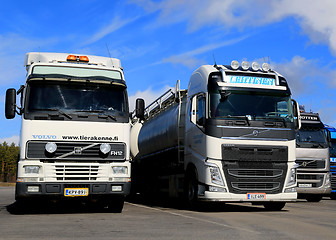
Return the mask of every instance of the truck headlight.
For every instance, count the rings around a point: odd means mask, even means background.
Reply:
[[[289,175],[287,179],[287,182],[286,187],[293,185],[297,184],[296,183],[296,167],[292,168],[291,167]]]
[[[112,166],[113,173],[116,174],[127,174],[128,172],[128,168],[125,166],[114,166],[113,168]]]
[[[46,153],[47,152],[50,154],[52,154],[56,152],[57,148],[57,147],[56,143],[52,142],[48,142],[45,146]]]
[[[108,154],[111,150],[111,145],[106,143],[104,143],[100,145],[100,150],[104,155]]]
[[[24,166],[25,172],[25,174],[38,174],[39,172],[40,167],[38,166]]]
[[[224,182],[221,175],[219,168],[214,166],[211,166],[209,167],[210,171],[211,181],[212,183],[224,186]]]

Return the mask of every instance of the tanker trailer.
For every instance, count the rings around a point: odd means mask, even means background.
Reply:
[[[272,70],[265,63],[261,69],[255,62],[250,68],[246,61],[240,66],[237,61],[232,61],[231,66],[221,65],[204,65],[194,71],[190,79],[188,90],[169,90],[144,109],[140,107],[144,101],[137,100],[137,112],[133,118],[134,125],[131,131],[131,150],[134,170],[132,178],[136,192],[152,197],[158,193],[168,193],[170,197],[182,196],[189,206],[194,206],[200,201],[245,202],[264,205],[266,209],[281,210],[287,202],[297,200],[296,183],[295,142],[295,130],[300,128],[298,104],[292,99],[290,90],[284,77]]]

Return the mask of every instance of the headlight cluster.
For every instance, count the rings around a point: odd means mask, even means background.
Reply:
[[[212,183],[224,186],[224,182],[221,175],[219,168],[214,166],[211,166],[209,167],[210,171],[211,181]]]
[[[25,174],[39,174],[39,171],[40,167],[38,166],[24,166]]]
[[[287,182],[286,187],[288,187],[292,185],[295,185],[296,183],[296,168],[294,167],[290,169],[290,173],[287,179]]]
[[[113,173],[114,174],[127,174],[128,172],[128,168],[125,166],[114,166],[112,167]]]

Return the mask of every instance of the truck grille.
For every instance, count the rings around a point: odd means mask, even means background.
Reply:
[[[89,180],[87,181],[93,180],[97,180],[98,173],[99,169],[99,166],[91,166],[71,165],[56,165],[55,168],[56,173],[56,177],[58,181],[84,181]]]
[[[322,186],[323,184],[324,179],[324,175],[312,174],[297,174],[297,186],[300,187],[300,184],[312,184],[312,187],[317,188]]]
[[[283,174],[283,170],[277,169],[237,169],[229,169],[228,172],[231,175],[237,177],[252,177],[250,176],[256,177],[254,176],[263,177],[278,177],[282,175]]]
[[[276,146],[255,146],[235,145],[229,146],[223,145],[222,148],[223,168],[228,186],[230,192],[242,194],[252,192],[262,192],[270,194],[280,193],[282,191],[287,171],[288,151],[288,147]]]
[[[295,163],[299,164],[299,169],[324,169],[325,167],[325,161],[320,159],[296,159]]]
[[[67,163],[45,163],[44,168],[45,181],[53,182],[58,181],[74,182],[78,183],[80,182],[97,181],[109,181],[108,175],[111,168],[111,164],[107,163],[75,163],[71,162]]]
[[[223,160],[234,161],[244,161],[248,160],[257,161],[287,161],[288,157],[288,151],[287,147],[271,146],[251,146],[239,145],[227,146],[223,145],[222,148],[222,154]]]
[[[280,184],[281,183],[261,183],[263,182],[257,183],[258,182],[253,183],[249,183],[247,182],[243,183],[237,182],[239,183],[233,182],[231,184],[233,188],[238,190],[239,191],[249,191],[252,189],[258,191],[264,191],[275,190],[279,188]]]
[[[96,160],[99,161],[108,161],[125,160],[125,143],[110,143],[111,148],[111,152],[107,155],[103,155],[100,151],[100,147],[101,143],[81,142],[55,142],[57,146],[56,152],[52,155],[48,154],[45,150],[45,146],[47,142],[41,141],[29,141],[27,144],[27,159],[44,159],[48,161],[63,159],[72,159],[78,161]]]

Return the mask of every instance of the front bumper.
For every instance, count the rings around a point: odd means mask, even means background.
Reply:
[[[22,183],[17,181],[16,185],[16,189],[15,196],[16,200],[24,198],[33,197],[41,197],[60,198],[64,197],[65,198],[70,198],[65,196],[65,188],[88,188],[88,196],[84,196],[91,198],[102,196],[127,196],[130,192],[131,182],[124,183],[126,182],[112,182],[114,183],[109,182],[89,183],[64,182],[60,183],[59,182],[55,183],[27,182]],[[112,191],[112,186],[121,186],[121,191]],[[35,187],[36,191],[38,188],[38,191],[30,192],[28,191],[28,187]]]
[[[329,173],[311,172],[298,171],[297,176],[297,193],[300,194],[308,194],[325,195],[330,194],[331,190],[330,182]]]
[[[297,193],[295,192],[288,193],[270,194],[266,194],[266,198],[262,200],[254,200],[248,199],[247,194],[240,194],[224,193],[205,191],[203,196],[198,195],[199,200],[204,201],[210,201],[231,202],[272,202],[270,201],[279,202],[288,202],[297,201]]]

